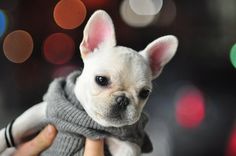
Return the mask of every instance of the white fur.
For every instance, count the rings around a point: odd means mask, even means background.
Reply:
[[[110,151],[111,151],[112,156],[140,156],[141,154],[141,150],[138,145],[135,144],[127,141],[122,141],[113,137],[109,137],[111,138],[108,138],[104,141],[110,146],[108,146]]]
[[[139,92],[144,88],[152,90],[152,83],[150,82],[160,74],[164,66],[174,55],[179,41],[173,36],[168,36],[162,37],[150,43],[144,50],[139,53],[132,49],[126,47],[116,46],[116,42],[114,28],[111,18],[106,12],[99,10],[92,15],[87,24],[84,31],[84,37],[80,46],[81,54],[84,64],[84,68],[80,77],[77,79],[74,91],[76,96],[90,117],[103,126],[113,126],[118,127],[135,123],[139,118],[147,99],[139,99]],[[20,144],[23,138],[32,134],[44,125],[46,114],[47,103],[44,102],[34,106],[17,118],[13,126],[13,135],[16,143]],[[126,141],[122,141],[112,137],[110,138],[106,138],[106,142],[113,156],[138,156],[141,152],[140,148],[135,144]],[[109,113],[111,113],[111,108],[116,104],[114,99],[118,96],[123,94],[129,99],[130,103],[127,108],[121,119],[117,120],[109,118]],[[112,83],[109,86],[105,87],[98,86],[95,81],[95,77],[99,75],[108,77]],[[4,128],[0,132],[0,153],[6,149],[6,145],[4,135]]]
[[[148,66],[143,57],[133,50],[129,48],[123,47],[104,47],[102,46],[84,60],[84,67],[83,71],[81,75],[78,79],[76,83],[75,89],[75,93],[77,97],[85,109],[88,114],[96,121],[100,124],[104,126],[113,126],[118,127],[126,125],[130,125],[137,121],[145,104],[146,100],[141,100],[137,97],[140,91],[144,87],[150,90],[152,89],[151,79],[152,80],[151,72]],[[113,121],[107,116],[115,100],[114,99],[121,94],[125,94],[130,100],[130,104],[127,111],[127,118],[124,119],[124,121]],[[94,80],[96,75],[105,75],[110,78],[112,84],[109,88],[105,88],[98,86]],[[87,88],[85,90],[80,88]]]

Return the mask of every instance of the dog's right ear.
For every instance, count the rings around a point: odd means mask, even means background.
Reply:
[[[80,45],[80,49],[81,55],[83,59],[87,57],[87,55],[94,51],[97,48],[103,43],[108,45],[111,46],[115,46],[116,44],[115,34],[114,27],[112,20],[108,14],[104,11],[102,10],[98,10],[91,16],[88,22],[85,27],[83,37],[83,39]]]

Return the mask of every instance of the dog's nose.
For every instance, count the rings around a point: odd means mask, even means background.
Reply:
[[[119,110],[125,110],[126,108],[129,104],[129,99],[124,95],[120,96],[119,95],[116,99],[117,106]]]

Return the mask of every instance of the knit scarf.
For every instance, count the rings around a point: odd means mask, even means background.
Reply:
[[[142,153],[147,153],[152,151],[152,145],[147,135],[144,130],[145,125],[147,124],[148,120],[147,116],[143,112],[140,118],[135,124],[117,128],[118,127],[105,127],[99,124],[92,119],[86,112],[76,97],[74,93],[74,88],[77,77],[80,76],[81,72],[77,71],[72,73],[66,78],[58,78],[53,81],[50,85],[48,90],[43,99],[48,104],[46,114],[48,123],[55,125],[58,131],[58,133],[51,147],[40,155],[47,156],[82,156],[84,148],[86,138],[95,139],[103,139],[109,137],[115,137],[119,139],[124,141],[128,141],[137,144],[141,148]],[[106,156],[110,155],[108,148],[105,148],[105,154]]]

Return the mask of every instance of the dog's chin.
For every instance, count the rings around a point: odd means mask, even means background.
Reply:
[[[93,112],[89,111],[91,112],[87,112],[90,117],[96,122],[101,125],[105,127],[121,127],[129,125],[131,125],[137,122],[139,118],[139,115],[135,116],[136,117],[129,118],[125,116],[115,116],[105,115],[104,113],[104,115],[97,112]]]
[[[116,115],[118,116],[113,116],[107,115],[109,116],[103,116],[100,118],[94,119],[100,124],[107,127],[121,127],[131,125],[137,122],[139,118],[139,116],[134,117],[130,118],[128,118],[124,116]]]
[[[121,127],[131,125],[135,123],[135,121],[136,123],[138,119],[134,119],[132,120],[128,119],[116,118],[111,118],[107,117],[109,118],[98,119],[94,119],[96,122],[105,127]]]

